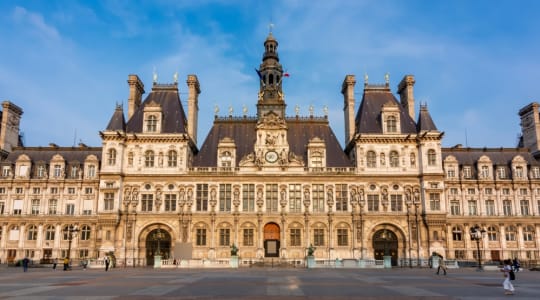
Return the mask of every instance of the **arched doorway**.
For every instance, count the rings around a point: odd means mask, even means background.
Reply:
[[[162,229],[158,228],[153,230],[147,235],[146,242],[146,257],[147,265],[154,265],[154,256],[161,255],[162,259],[169,259],[170,257],[171,239],[171,235],[166,231]]]
[[[397,237],[395,233],[388,229],[381,229],[376,232],[373,236],[373,240],[374,258],[377,260],[383,260],[383,256],[391,256],[391,262],[392,266],[397,266],[398,258],[398,241]]]
[[[264,226],[264,241],[265,257],[279,257],[280,239],[280,230],[279,226],[275,223],[269,223]]]

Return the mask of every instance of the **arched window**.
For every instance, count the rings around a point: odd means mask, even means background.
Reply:
[[[154,152],[151,150],[147,150],[145,153],[145,167],[153,167],[154,165]]]
[[[112,166],[116,164],[116,155],[117,153],[115,149],[109,149],[108,154],[108,165]]]
[[[431,149],[429,149],[427,154],[428,158],[428,165],[431,166],[435,166],[436,164],[436,154],[435,150]]]
[[[149,115],[146,121],[146,131],[149,132],[156,132],[157,130],[157,117],[154,115]]]
[[[81,234],[80,237],[81,240],[89,240],[91,236],[91,230],[89,226],[85,225],[83,226],[82,227],[80,233]]]
[[[489,178],[489,167],[487,166],[481,166],[481,174],[482,178]]]
[[[49,226],[46,228],[45,235],[45,240],[49,241],[53,241],[55,238],[55,230],[54,226]]]
[[[399,167],[399,156],[397,151],[391,151],[390,154],[389,158],[390,160],[390,167]]]
[[[37,240],[37,227],[34,225],[30,225],[27,230],[27,240]]]
[[[529,225],[528,225],[524,228],[523,237],[524,241],[528,241],[531,242],[535,240],[535,231],[533,226]]]
[[[505,228],[505,233],[506,241],[516,241],[516,233],[517,231],[515,226],[510,225]]]
[[[230,152],[228,151],[224,151],[221,156],[221,167],[231,167],[232,165],[232,156]]]
[[[367,167],[370,168],[375,168],[376,166],[376,153],[373,151],[368,151],[367,154]]]
[[[396,133],[397,131],[397,124],[396,117],[394,116],[389,116],[386,121],[387,129],[386,131],[389,133]]]
[[[523,168],[524,167],[519,166],[515,168],[515,173],[516,171],[515,178],[522,178],[524,177]]]
[[[311,158],[311,166],[314,168],[322,168],[323,166],[323,156],[321,152],[317,151],[316,151],[312,153]]]
[[[491,241],[497,241],[498,239],[498,234],[497,229],[493,226],[491,226],[487,228],[487,232],[488,240]]]
[[[462,239],[462,232],[461,228],[456,226],[452,228],[452,237],[454,241],[461,241]]]
[[[175,150],[172,150],[168,151],[168,156],[167,154],[168,162],[168,167],[176,167],[177,165],[177,152]]]
[[[95,165],[89,165],[88,168],[88,174],[87,172],[88,178],[94,178],[96,175],[96,169]]]

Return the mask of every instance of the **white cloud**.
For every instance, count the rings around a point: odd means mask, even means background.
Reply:
[[[58,40],[61,38],[59,32],[54,26],[47,24],[41,14],[29,11],[23,7],[17,6],[14,10],[12,16],[15,21],[21,23],[30,25],[31,27],[38,36],[44,39],[51,39]]]

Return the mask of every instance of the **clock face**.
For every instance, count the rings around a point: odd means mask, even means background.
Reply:
[[[268,151],[267,153],[266,151],[265,157],[266,161],[270,162],[271,163],[276,162],[278,158],[278,154],[274,151]]]

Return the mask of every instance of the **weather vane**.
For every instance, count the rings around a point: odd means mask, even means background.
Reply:
[[[274,26],[274,25],[275,24],[271,23],[269,25],[269,31],[271,34]]]
[[[153,82],[154,84],[157,83],[158,77],[155,66],[154,65],[153,74]]]
[[[178,83],[178,72],[175,72],[173,76],[174,83]]]

